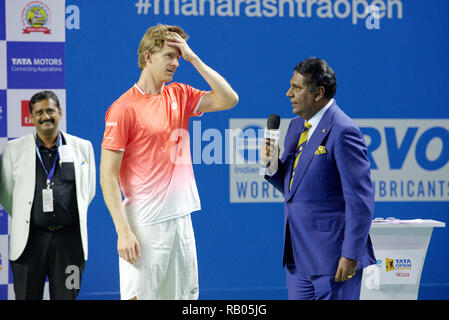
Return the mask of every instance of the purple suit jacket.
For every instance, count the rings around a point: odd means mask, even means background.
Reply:
[[[284,144],[284,150],[277,173],[271,177],[264,177],[284,194],[284,245],[283,264],[293,260],[297,269],[311,275],[335,275],[340,257],[344,257],[358,260],[357,270],[376,263],[369,234],[374,211],[374,195],[372,182],[370,176],[370,163],[367,157],[367,151],[363,136],[357,126],[334,102],[326,112],[303,150],[296,168],[292,186],[289,192],[289,186],[296,148],[300,133],[305,121],[299,117],[294,118],[289,125]],[[326,153],[315,154],[320,145],[325,147]]]

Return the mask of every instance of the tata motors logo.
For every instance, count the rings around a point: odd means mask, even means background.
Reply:
[[[24,27],[23,34],[28,34],[36,32],[41,33],[47,34],[51,34],[51,30],[47,26],[49,25],[51,17],[51,12],[48,6],[44,3],[40,1],[34,1],[27,4],[24,8],[22,12],[22,22]]]
[[[445,119],[354,119],[363,134],[367,145],[367,155],[371,165],[371,176],[373,181],[376,201],[449,201],[449,120]]]
[[[19,41],[17,42],[8,42],[7,79],[8,89],[27,89],[44,88],[61,89],[65,88],[65,64],[64,55],[65,50],[63,42],[33,42]]]

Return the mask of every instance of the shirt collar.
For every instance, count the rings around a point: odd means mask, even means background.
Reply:
[[[135,83],[134,86],[140,94],[145,95],[147,95],[147,93],[142,90],[138,85],[139,84]]]
[[[63,135],[62,135],[60,131],[56,140],[56,142],[52,147],[52,148],[61,146],[60,145],[60,142],[59,135],[61,135],[62,143],[63,145],[65,142]],[[35,134],[36,140],[36,144],[39,149],[42,147],[45,147],[44,143],[42,141],[39,137],[37,133]]]
[[[320,110],[308,121],[306,121],[312,125],[312,126],[309,131],[309,137],[311,136],[314,130],[318,125],[322,118],[324,114],[330,107],[334,102],[334,100],[333,98]]]
[[[153,94],[147,93],[140,87],[139,86],[136,82],[134,85],[134,87],[137,91],[138,93],[139,91],[140,95],[145,96],[157,96],[162,95],[164,91],[166,86],[165,85],[164,83],[162,90],[163,91],[159,94]]]
[[[332,104],[334,100],[335,99],[331,99],[328,103],[313,116],[308,122],[314,127],[316,127],[319,123],[324,114],[327,110]]]

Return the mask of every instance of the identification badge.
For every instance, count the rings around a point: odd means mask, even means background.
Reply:
[[[53,190],[48,188],[42,190],[43,208],[43,212],[53,212]]]

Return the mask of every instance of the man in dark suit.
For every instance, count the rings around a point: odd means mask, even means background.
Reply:
[[[296,65],[287,95],[291,101],[294,113],[298,115],[290,123],[284,143],[284,154],[278,159],[278,146],[267,141],[261,151],[261,158],[268,166],[265,178],[284,194],[284,241],[283,264],[286,268],[288,293],[289,299],[359,299],[363,268],[376,262],[369,236],[369,231],[374,210],[374,196],[365,142],[359,129],[354,123],[337,105],[334,99],[337,85],[335,74],[324,60],[316,58],[310,58]]]

